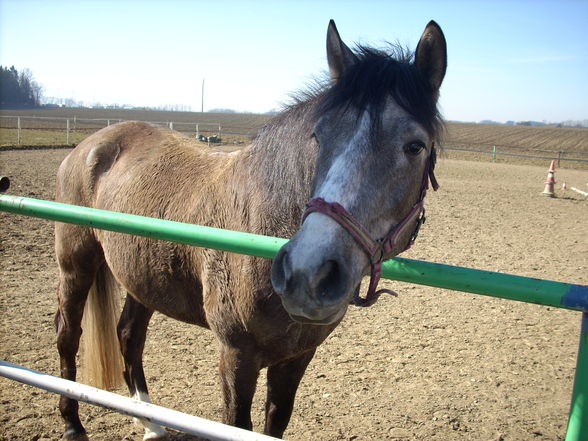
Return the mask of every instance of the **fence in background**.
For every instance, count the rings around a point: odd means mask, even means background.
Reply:
[[[61,117],[5,116],[0,114],[0,145],[21,146],[72,146],[77,144],[93,132],[124,120],[118,119],[98,118],[94,119],[73,117],[69,118]],[[447,151],[475,154],[490,158],[495,163],[498,157],[507,157],[543,160],[556,160],[559,168],[563,162],[582,164],[584,168],[588,163],[588,152],[559,150],[560,151],[534,150],[521,153],[514,147],[479,144],[461,145],[448,140],[442,148]],[[237,127],[223,127],[220,123],[173,121],[144,121],[149,123],[179,131],[189,136],[205,141],[217,142],[220,138],[234,144],[242,144],[253,138],[257,134],[251,128]]]
[[[479,153],[491,156],[492,162],[496,162],[498,156],[516,157],[520,158],[548,160],[556,160],[558,167],[561,166],[561,161],[570,161],[582,163],[588,163],[588,152],[572,151],[558,151],[536,150],[532,153],[545,153],[542,155],[514,153],[507,151],[499,150],[496,146],[492,146],[488,150],[476,149],[472,149],[463,147],[450,147],[445,145],[442,150],[451,151],[473,153]],[[579,158],[579,156],[584,156],[584,158]]]
[[[77,144],[94,132],[124,120],[101,118],[91,119],[87,118],[45,117],[9,116],[1,115],[0,120],[0,129],[3,129],[0,138],[0,145],[29,146],[72,146]],[[232,135],[244,138],[252,138],[256,134],[249,131],[232,128],[223,128],[220,123],[167,121],[144,121],[151,124],[172,129],[197,138],[206,140],[210,137],[225,135]]]

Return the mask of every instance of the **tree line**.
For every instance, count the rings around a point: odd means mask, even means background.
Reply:
[[[13,66],[11,68],[0,66],[0,108],[7,108],[39,107],[41,103],[41,94],[42,90],[41,86],[34,81],[32,73],[29,69],[25,69],[20,72]]]

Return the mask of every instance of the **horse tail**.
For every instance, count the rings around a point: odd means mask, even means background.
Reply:
[[[103,264],[98,271],[93,284],[89,292],[83,316],[82,323],[83,334],[82,339],[81,363],[84,380],[90,384],[101,389],[112,390],[121,385],[123,381],[123,361],[117,334],[117,320],[120,314],[120,287],[107,265]]]

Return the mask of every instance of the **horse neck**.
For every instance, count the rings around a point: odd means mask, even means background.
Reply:
[[[317,100],[297,104],[273,119],[263,128],[250,147],[242,151],[239,163],[238,182],[248,193],[250,216],[250,225],[252,232],[280,236],[291,236],[299,225],[303,209],[308,199],[316,162],[317,146],[311,135],[315,122],[312,117]]]

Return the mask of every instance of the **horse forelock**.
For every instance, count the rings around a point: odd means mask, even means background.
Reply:
[[[336,110],[346,110],[350,105],[361,111],[369,111],[374,125],[374,132],[378,132],[381,113],[390,97],[418,123],[423,126],[430,136],[435,140],[439,137],[443,128],[443,122],[437,106],[438,91],[432,90],[429,83],[418,70],[414,63],[414,53],[397,45],[390,45],[387,51],[358,45],[354,51],[358,61],[347,69],[334,85],[323,92],[323,97],[317,111],[321,113]]]

